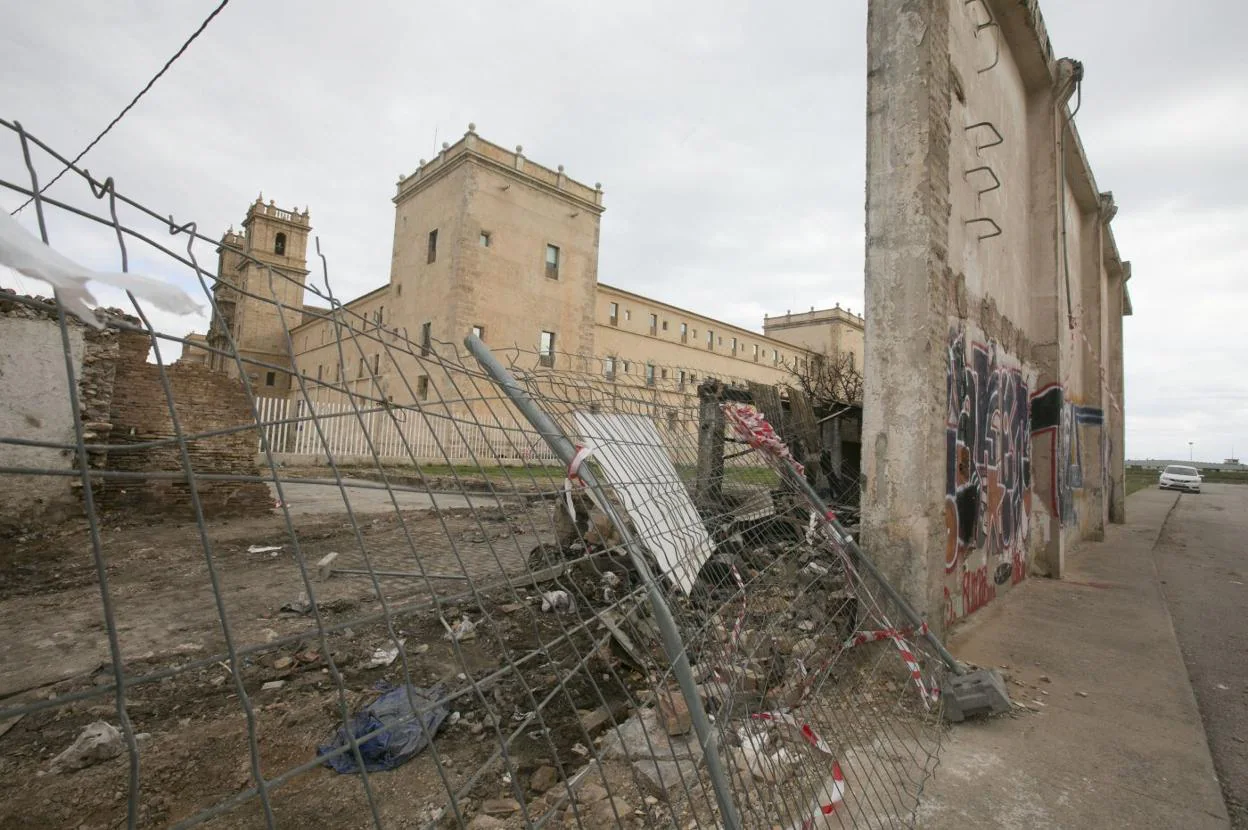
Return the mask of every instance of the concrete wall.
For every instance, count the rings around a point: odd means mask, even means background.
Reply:
[[[0,318],[0,436],[69,444],[75,444],[73,417],[66,381],[61,332],[54,322],[44,319],[26,319],[5,315]],[[0,475],[0,525],[21,526],[41,519],[45,513],[77,504],[69,478],[56,476]],[[0,466],[64,470],[76,467],[76,458],[62,450],[0,444]],[[84,350],[83,330],[79,325],[69,329],[74,374],[81,374]]]
[[[1102,425],[1106,392],[1121,385],[1121,317],[1125,288],[1111,274],[1121,269],[1105,210],[1064,104],[1074,89],[1073,64],[1055,61],[1037,6],[1032,0],[873,0],[869,3],[865,402],[864,407],[864,539],[870,551],[919,608],[948,624],[980,608],[1032,572],[1060,576],[1065,554],[1074,541],[1101,536],[1115,487]]]

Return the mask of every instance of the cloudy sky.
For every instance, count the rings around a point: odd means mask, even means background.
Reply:
[[[435,3],[232,0],[199,40],[83,164],[155,210],[215,234],[238,220],[260,190],[283,206],[309,206],[339,295],[359,294],[387,280],[395,179],[474,122],[483,136],[591,183],[600,180],[607,191],[599,275],[603,281],[758,329],[763,314],[833,304],[862,309],[866,2],[628,2]],[[1121,207],[1114,227],[1123,256],[1132,260],[1135,317],[1125,321],[1129,457],[1186,457],[1191,440],[1198,458],[1221,460],[1234,447],[1248,453],[1248,347],[1248,196],[1244,128],[1248,123],[1248,55],[1239,39],[1248,28],[1248,7],[1238,3],[1161,0],[1045,0],[1043,8],[1057,51],[1085,61],[1084,103],[1077,120],[1101,188],[1113,190]],[[218,0],[42,0],[12,6],[0,31],[0,118],[19,121],[66,156],[75,154],[109,121],[212,9]],[[59,218],[52,240],[95,264],[116,266],[116,253],[96,231]],[[6,130],[0,137],[0,178],[22,182],[20,154]],[[167,318],[158,323],[174,333],[204,326],[204,320]],[[81,185],[69,182],[49,194],[77,201]],[[0,207],[11,210],[19,201],[0,191]],[[18,286],[10,272],[0,284]]]

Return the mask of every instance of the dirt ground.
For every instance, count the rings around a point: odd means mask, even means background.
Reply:
[[[278,826],[353,828],[374,826],[373,807],[385,827],[459,826],[455,813],[481,827],[515,827],[555,809],[570,826],[681,826],[714,820],[711,795],[702,777],[682,796],[648,788],[628,758],[594,760],[599,742],[650,697],[656,683],[601,625],[602,606],[576,614],[541,613],[541,586],[525,583],[534,550],[553,541],[552,503],[531,498],[493,508],[365,514],[353,526],[344,514],[297,516],[293,543],[282,516],[209,522],[202,533],[196,524],[104,524],[101,530],[110,599],[127,676],[126,707],[139,745],[139,826],[175,826],[220,806],[207,827],[264,827],[266,821],[252,774],[248,720],[233,673],[237,670],[253,713],[256,750]],[[50,761],[93,721],[118,722],[108,639],[86,525],[72,524],[0,541],[0,711],[34,704],[39,709],[0,723],[0,828],[92,828],[125,826],[130,768],[127,752],[75,772],[49,771]],[[336,774],[317,763],[316,752],[348,715],[409,676],[416,687],[444,686],[453,712],[431,748],[397,770],[368,775],[372,803],[361,776]],[[753,591],[745,628],[794,626],[783,650],[840,642],[850,631],[829,612],[836,598],[816,577],[802,593]],[[862,667],[844,670],[829,697],[868,703],[837,748],[847,766],[890,732],[879,704],[905,696],[906,685],[864,649]],[[339,554],[335,567],[467,576],[470,580],[383,578],[379,598],[369,577],[338,575],[319,581],[315,563],[331,551]],[[570,788],[550,780],[549,765],[556,779],[586,780],[617,798],[569,807]],[[383,598],[405,655],[388,665],[375,665],[374,650],[391,644],[382,616]],[[804,560],[782,563],[793,544],[755,551],[791,584]],[[648,666],[668,665],[657,643],[632,631],[634,647]],[[467,617],[476,624],[475,637],[452,642],[445,629]],[[732,619],[714,619],[704,648],[728,636]],[[230,665],[218,602],[241,657]],[[802,664],[777,653],[772,669],[793,674]],[[640,595],[626,573],[614,601]],[[320,626],[305,608],[309,589],[318,601]],[[742,683],[759,682],[742,663]],[[816,756],[808,768],[824,770],[827,760]],[[836,728],[826,710],[821,729]],[[582,593],[602,591],[594,581]],[[465,794],[450,803],[448,790]]]

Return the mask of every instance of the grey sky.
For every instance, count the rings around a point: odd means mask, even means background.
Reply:
[[[388,279],[394,181],[474,122],[482,136],[606,188],[600,279],[757,329],[764,314],[833,304],[862,309],[865,87],[865,3],[640,2],[491,4],[234,0],[170,72],[83,163],[144,203],[213,234],[238,221],[259,190],[285,207],[309,205],[339,296],[363,293]],[[1142,0],[1047,0],[1042,7],[1057,51],[1083,60],[1087,71],[1078,124],[1101,189],[1113,190],[1121,208],[1114,226],[1122,253],[1135,264],[1131,290],[1137,316],[1126,321],[1127,456],[1185,456],[1190,439],[1198,457],[1221,460],[1234,446],[1248,456],[1248,380],[1233,370],[1248,364],[1244,317],[1248,307],[1244,129],[1248,124],[1248,60],[1238,39],[1248,28],[1248,8],[1232,2],[1183,3]],[[115,0],[102,4],[43,0],[13,6],[0,33],[0,117],[17,120],[67,156],[75,153],[108,122],[214,6],[216,0]],[[14,147],[0,149],[0,177],[20,181]],[[203,329],[203,320],[160,320],[169,330]],[[0,208],[16,207],[13,196],[0,193]],[[66,225],[61,238],[86,240]]]

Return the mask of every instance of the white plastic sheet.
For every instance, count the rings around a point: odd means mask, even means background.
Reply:
[[[150,277],[127,273],[94,271],[78,264],[53,249],[31,234],[6,212],[0,210],[0,263],[23,275],[44,281],[58,290],[59,298],[65,308],[86,323],[97,328],[103,327],[91,310],[97,303],[86,284],[93,281],[131,292],[137,299],[150,302],[159,309],[181,315],[198,313],[201,309],[183,289]]]

